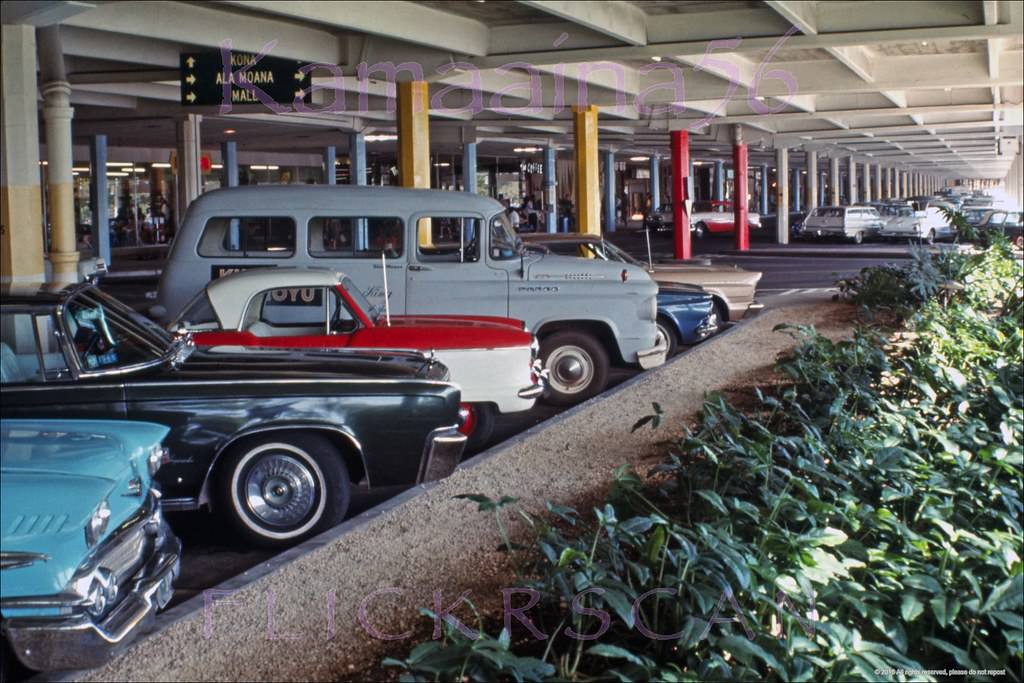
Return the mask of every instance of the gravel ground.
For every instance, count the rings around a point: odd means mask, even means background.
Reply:
[[[392,589],[373,598],[367,610],[367,622],[381,633],[398,634],[425,624],[417,608],[432,608],[437,590],[446,608],[465,591],[482,612],[501,609],[501,589],[510,576],[506,558],[495,550],[500,542],[493,515],[476,512],[475,504],[451,498],[456,494],[515,495],[526,510],[540,511],[549,499],[563,504],[584,503],[605,488],[616,466],[656,457],[656,444],[678,433],[683,422],[700,409],[704,392],[732,388],[763,379],[779,353],[793,346],[790,336],[770,331],[782,322],[812,323],[831,337],[844,336],[852,326],[852,308],[824,301],[766,311],[728,334],[696,348],[655,371],[645,373],[619,391],[598,398],[557,418],[555,429],[543,424],[401,505],[324,544],[212,606],[173,623],[105,667],[88,673],[85,680],[336,680],[372,666],[384,652],[411,647],[413,640],[399,643],[374,638],[359,624],[360,603],[375,590]],[[652,401],[660,402],[665,414],[662,428],[629,433],[632,423],[650,412]],[[474,623],[465,608],[456,612],[466,623]]]

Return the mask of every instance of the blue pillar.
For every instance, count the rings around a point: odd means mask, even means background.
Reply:
[[[336,149],[334,145],[324,147],[323,153],[324,175],[324,183],[330,185],[336,184]]]
[[[798,212],[801,210],[801,172],[799,168],[793,168],[791,172],[792,178],[792,201],[793,211]]]
[[[236,187],[239,183],[237,156],[237,143],[233,141],[222,142],[221,149],[222,169],[222,181],[225,187]]]
[[[725,189],[725,175],[724,162],[720,160],[716,160],[714,163],[714,199],[720,201],[724,201]]]
[[[650,192],[651,198],[651,211],[657,211],[660,206],[660,159],[656,154],[652,154],[649,159]]]
[[[463,143],[462,170],[463,191],[474,194],[477,194],[477,143]]]
[[[766,164],[762,164],[760,168],[761,170],[761,179],[759,196],[760,202],[760,216],[763,217],[767,215],[769,211],[769,205],[768,201],[769,191],[769,166]]]
[[[607,149],[604,153],[605,179],[604,207],[605,225],[606,232],[614,232],[616,229],[616,202],[615,171],[614,152]]]
[[[546,232],[553,233],[558,231],[557,198],[557,180],[556,165],[557,151],[555,147],[549,146],[544,148],[543,165],[544,202],[546,211]]]
[[[92,216],[93,232],[95,240],[94,248],[98,257],[103,259],[109,267],[112,256],[111,252],[109,222],[108,186],[106,171],[107,157],[107,139],[105,135],[94,135],[90,141],[90,156],[91,166],[90,189],[90,204]]]

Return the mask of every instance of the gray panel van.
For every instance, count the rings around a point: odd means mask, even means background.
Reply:
[[[525,321],[541,342],[541,357],[550,373],[548,400],[566,405],[591,397],[605,388],[611,363],[652,367],[663,363],[667,349],[656,333],[656,285],[643,269],[632,265],[538,253],[524,248],[496,200],[468,193],[386,187],[269,185],[219,189],[200,196],[190,206],[171,249],[160,282],[157,303],[149,312],[160,321],[171,321],[208,281],[238,270],[262,267],[329,267],[346,272],[383,315],[386,290],[388,311],[397,314],[461,314],[511,317]]]

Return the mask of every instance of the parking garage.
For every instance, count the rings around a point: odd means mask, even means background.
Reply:
[[[123,476],[149,518],[148,560],[132,566],[132,605],[102,563],[101,551],[122,540],[104,521],[121,513],[110,493],[81,510],[42,509],[4,508],[4,656],[17,680],[42,673],[77,680],[395,678],[384,657],[402,659],[406,671],[453,676],[416,660],[413,644],[448,642],[415,623],[416,609],[474,588],[486,646],[523,659],[474,669],[469,679],[583,677],[580,656],[515,643],[530,630],[520,613],[510,647],[507,589],[524,578],[509,534],[452,497],[470,493],[483,511],[568,514],[555,503],[587,509],[608,490],[616,466],[648,464],[670,433],[645,432],[663,422],[692,425],[714,391],[749,403],[792,378],[773,364],[798,344],[773,331],[777,325],[813,325],[831,339],[846,338],[862,321],[832,298],[868,306],[871,271],[917,278],[925,258],[948,279],[919,288],[949,304],[958,286],[948,262],[1005,256],[1019,287],[1024,109],[1024,5],[1006,0],[835,2],[540,1],[122,2],[15,1],[3,4],[2,243],[3,337],[5,499],[23,507],[35,498],[22,478],[34,453],[120,439],[122,451],[158,449]],[[852,647],[880,681],[933,663],[1021,676],[1020,639],[961,639],[955,613],[972,598],[949,587],[926,638],[909,599],[874,620],[897,653]],[[675,637],[695,654],[677,667],[702,679],[797,674],[793,660],[754,665],[734,632],[728,641]],[[63,552],[34,537],[62,514],[86,518],[87,559],[64,568],[57,588],[23,579]],[[618,642],[583,656],[586,671],[642,680],[667,676],[677,660],[661,651],[625,656]],[[65,656],[37,639],[64,608],[111,648],[101,660]],[[1010,390],[1001,440],[1011,481],[1020,483],[1019,395]],[[985,590],[972,625],[1013,629],[1021,608]],[[800,538],[814,547],[845,550],[844,581],[869,556],[842,544],[831,523]],[[164,425],[156,438],[128,428],[90,427],[89,419]],[[768,580],[792,599],[811,584],[780,571]],[[589,572],[595,558],[566,551],[550,563]],[[729,589],[755,596],[746,571],[734,569]],[[602,604],[633,628],[637,613],[607,599]],[[83,477],[98,463],[84,451],[68,468]],[[714,493],[703,498],[724,515],[742,511]],[[722,651],[750,669],[713,668]],[[909,312],[867,320],[899,329]],[[146,488],[163,490],[159,525]],[[1020,511],[1011,504],[1006,531],[1020,530]],[[968,397],[954,404],[964,420],[978,401]],[[1019,370],[1019,348],[998,351]],[[950,516],[954,539],[970,526]],[[622,600],[639,601],[632,578]],[[67,640],[69,653],[95,641]]]

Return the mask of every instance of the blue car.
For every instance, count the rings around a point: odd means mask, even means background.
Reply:
[[[25,667],[39,671],[93,667],[102,664],[148,626],[157,610],[167,605],[180,564],[180,544],[163,519],[153,477],[166,455],[161,443],[169,428],[153,423],[104,420],[58,420],[0,419],[0,618],[0,631],[4,644]]]
[[[659,335],[664,337],[668,344],[668,357],[677,353],[680,345],[692,345],[703,340],[717,331],[720,325],[714,305],[713,296],[699,287],[674,283],[658,282],[659,290],[657,297],[657,323]]]

